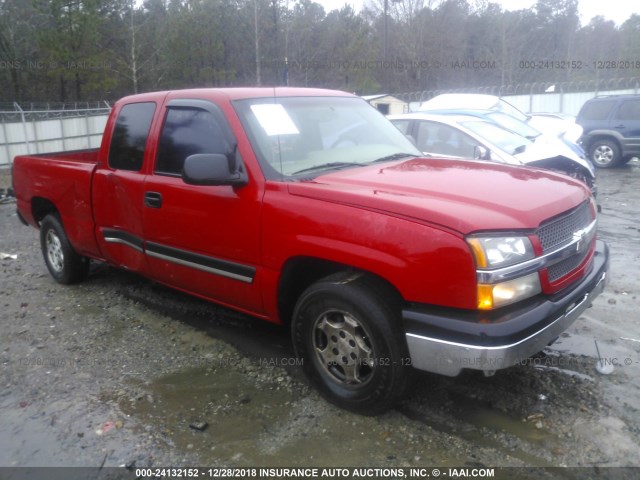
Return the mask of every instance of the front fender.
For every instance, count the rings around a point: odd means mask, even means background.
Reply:
[[[288,260],[294,257],[310,257],[349,266],[372,273],[393,285],[405,301],[459,308],[472,309],[476,307],[476,272],[471,254],[462,235],[433,226],[379,212],[356,207],[278,193],[266,196],[263,214],[263,265],[271,271],[281,271]]]

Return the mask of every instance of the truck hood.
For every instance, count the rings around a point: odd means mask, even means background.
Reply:
[[[489,162],[415,158],[407,160],[336,171],[316,177],[312,180],[289,183],[289,194],[330,202],[345,204],[441,226],[465,234],[487,230],[528,230],[537,228],[543,221],[577,206],[589,197],[589,191],[580,183],[565,176],[524,167],[495,164]]]

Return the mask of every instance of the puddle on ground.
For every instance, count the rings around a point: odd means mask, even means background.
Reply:
[[[289,413],[298,395],[275,384],[259,385],[255,380],[244,373],[228,368],[198,367],[162,376],[150,383],[138,384],[131,382],[140,389],[133,398],[117,397],[117,401],[121,410],[140,422],[141,433],[154,435],[169,446],[186,451],[191,450],[203,458],[204,464],[210,463],[210,457],[226,459],[237,457],[238,452],[251,452],[260,434],[268,432]]]
[[[461,436],[470,441],[480,441],[486,437],[487,432],[507,434],[529,442],[540,443],[548,442],[552,436],[547,430],[537,427],[535,419],[530,421],[512,413],[508,413],[493,406],[487,401],[476,398],[464,389],[454,392],[455,387],[452,387],[446,396],[446,400],[441,398],[436,401],[446,404],[444,409],[430,410],[421,408],[417,409],[410,404],[406,404],[402,410],[408,417],[426,424],[435,429],[451,435]],[[419,393],[418,395],[428,396],[428,393]],[[475,385],[473,388],[482,388]]]
[[[618,370],[630,373],[640,362],[638,343],[633,338],[621,337],[612,341],[603,340],[592,335],[564,332],[557,341],[548,348],[549,353],[563,358],[570,369],[572,363],[577,363],[575,357],[567,357],[565,355],[589,357],[593,358],[593,370],[590,374],[596,376],[601,373],[597,367],[599,363],[610,368],[609,374]]]
[[[347,467],[356,464],[387,466],[392,462],[408,464],[422,458],[438,458],[442,464],[458,464],[453,452],[447,452],[422,437],[425,427],[407,428],[405,416],[392,412],[382,417],[365,417],[349,413],[319,400],[315,394],[306,395],[282,386],[276,381],[259,382],[242,371],[218,368],[192,368],[160,377],[149,383],[130,381],[135,394],[133,398],[121,395],[103,396],[103,400],[117,402],[121,411],[133,419],[126,424],[142,442],[152,438],[177,451],[193,457],[200,465],[251,466],[290,466]],[[202,431],[192,427],[204,423],[208,425]]]
[[[516,419],[502,412],[486,407],[476,405],[472,406],[468,405],[456,412],[457,418],[462,424],[455,427],[445,419],[439,419],[423,415],[415,411],[403,411],[405,415],[412,420],[421,422],[438,431],[454,436],[462,438],[474,445],[481,445],[486,448],[503,448],[504,439],[498,439],[504,436],[515,438],[548,450],[558,444],[557,438],[547,430],[537,428],[533,422]],[[525,449],[518,447],[517,443],[513,443],[509,451],[509,456],[519,459],[526,465],[542,467],[548,465],[548,461]]]
[[[527,441],[539,443],[551,441],[552,436],[547,430],[535,427],[536,421],[523,421],[519,418],[515,418],[501,411],[494,409],[487,405],[480,404],[471,400],[466,400],[456,402],[456,415],[458,419],[475,427],[481,429],[485,428],[495,431],[500,431]],[[474,440],[480,440],[481,435]]]

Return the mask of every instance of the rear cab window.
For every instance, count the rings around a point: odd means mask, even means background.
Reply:
[[[146,143],[156,107],[155,102],[144,102],[124,105],[118,114],[110,144],[108,162],[110,168],[119,170],[140,171],[143,164]]]

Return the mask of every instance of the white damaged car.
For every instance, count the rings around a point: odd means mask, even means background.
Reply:
[[[535,129],[545,134],[549,134],[576,144],[583,133],[582,127],[576,123],[574,118],[566,117],[544,113],[540,114],[523,112],[502,98],[493,95],[479,94],[452,93],[439,95],[420,104],[418,111],[428,113],[435,110],[458,109],[468,109],[491,110],[502,112],[528,124]]]
[[[441,115],[417,112],[405,114],[388,116],[389,120],[415,143],[424,154],[435,157],[456,159],[471,158],[509,164],[522,165],[553,170],[566,174],[583,182],[596,194],[595,173],[593,166],[586,159],[582,158],[564,142],[552,135],[540,135],[534,138],[526,138],[499,125],[471,115],[455,115],[451,114]]]

